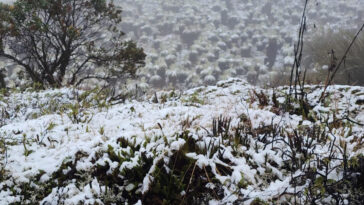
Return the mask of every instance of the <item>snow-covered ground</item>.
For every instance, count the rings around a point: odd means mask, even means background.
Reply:
[[[304,104],[287,96],[288,88],[264,89],[251,85],[255,79],[266,84],[272,76],[290,67],[293,62],[292,53],[297,29],[304,1],[226,0],[173,1],[157,0],[115,0],[123,9],[123,27],[128,37],[137,41],[148,52],[147,64],[140,74],[142,83],[137,82],[139,86],[146,89],[149,85],[163,89],[172,88],[184,90],[160,91],[139,101],[131,100],[124,103],[108,102],[106,96],[96,90],[88,91],[66,88],[52,90],[19,92],[18,88],[0,95],[0,204],[164,204],[249,204],[259,199],[272,204],[284,202],[291,204],[304,204],[309,202],[351,204],[362,202],[363,198],[364,164],[364,88],[357,86],[330,86],[324,101],[318,102],[323,90],[321,86],[307,86]],[[359,0],[310,1],[308,12],[308,36],[322,30],[355,28],[358,22],[363,19],[364,1]],[[206,84],[212,86],[197,87]]]
[[[174,169],[173,160],[177,160],[175,153],[183,153],[192,165],[185,173],[192,179],[206,180],[202,187],[217,195],[206,195],[200,200],[214,204],[226,204],[236,202],[242,204],[248,204],[257,198],[270,202],[292,201],[290,193],[302,192],[302,200],[307,199],[303,191],[309,187],[309,180],[304,179],[294,188],[292,184],[292,180],[307,172],[307,165],[314,166],[320,172],[324,173],[325,169],[319,166],[315,160],[304,158],[308,161],[294,163],[290,155],[296,152],[299,159],[306,154],[317,154],[317,160],[333,157],[327,166],[333,169],[328,173],[328,179],[338,181],[343,178],[344,171],[341,166],[335,167],[341,163],[343,144],[347,144],[345,154],[348,159],[353,159],[364,152],[363,142],[364,138],[364,106],[364,87],[333,86],[329,88],[326,100],[322,103],[317,102],[322,91],[319,87],[311,86],[306,89],[310,91],[307,97],[312,109],[306,118],[296,113],[286,113],[283,108],[285,98],[286,88],[280,88],[274,91],[257,88],[239,79],[218,82],[216,86],[200,87],[189,90],[183,93],[168,91],[159,92],[144,101],[130,101],[123,104],[109,105],[98,94],[65,88],[58,90],[49,90],[38,92],[13,93],[8,96],[0,95],[0,109],[2,118],[0,124],[0,204],[18,203],[23,204],[39,203],[46,204],[101,204],[112,201],[116,204],[123,202],[149,204],[148,199],[156,188],[155,184],[161,181],[156,173],[165,171],[171,177]],[[304,146],[308,149],[289,146],[290,138],[294,139],[294,132],[305,142],[311,141],[315,146]],[[230,122],[229,130],[213,129],[215,121],[221,116]],[[192,196],[193,182],[189,189],[185,187],[177,197]],[[311,133],[312,128],[319,129],[324,134],[325,142]],[[141,178],[137,181],[128,171],[139,173],[138,166],[143,166]],[[241,133],[240,138],[236,138],[234,133]],[[298,104],[292,103],[293,108],[299,108]],[[266,96],[267,102],[264,101],[261,92]],[[323,198],[329,201],[334,199],[329,197]],[[109,190],[119,190],[115,193]]]

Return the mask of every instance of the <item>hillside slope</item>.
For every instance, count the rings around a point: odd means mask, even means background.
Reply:
[[[263,89],[249,85],[238,79],[219,82],[216,86],[194,88],[183,93],[172,91],[159,92],[148,100],[141,102],[134,101],[113,105],[106,102],[103,96],[95,91],[88,92],[70,89],[50,90],[35,92],[13,93],[7,96],[0,95],[0,204],[118,204],[122,203],[135,204],[226,204],[233,203],[244,204],[286,201],[293,204],[300,197],[299,203],[363,203],[364,129],[364,87],[334,86],[330,87],[324,103],[316,103],[322,91],[319,86],[309,86],[307,100],[310,112],[303,114],[302,106],[294,101],[288,108],[285,103],[287,88]]]

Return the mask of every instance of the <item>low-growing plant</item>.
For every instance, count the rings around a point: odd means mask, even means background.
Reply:
[[[29,156],[32,152],[34,152],[33,150],[29,150],[27,147],[27,146],[29,143],[27,139],[27,137],[25,133],[23,133],[22,138],[23,136],[22,141],[22,142],[24,150],[24,155],[25,157]]]
[[[104,135],[105,131],[104,126],[101,126],[99,130],[99,134],[102,135]]]
[[[2,136],[0,136],[0,167],[0,182],[2,182],[4,180],[5,176],[5,168],[7,164],[7,153],[8,149],[6,141],[4,137]]]
[[[200,95],[199,97],[199,92],[195,91],[197,92],[195,92],[186,99],[181,100],[184,102],[195,106],[204,105],[205,103],[204,99],[201,99]]]
[[[261,199],[260,198],[256,198],[249,204],[252,205],[268,205],[268,203],[267,203]]]
[[[262,90],[260,93],[259,92],[258,94],[256,90],[253,90],[254,95],[258,98],[259,104],[262,107],[264,107],[268,105],[269,103],[269,101],[267,97],[263,92]]]

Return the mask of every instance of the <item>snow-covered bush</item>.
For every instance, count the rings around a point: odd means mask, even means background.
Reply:
[[[201,33],[201,31],[195,30],[184,30],[181,34],[180,36],[183,43],[187,45],[188,46],[192,46],[194,42],[194,41],[198,39]]]
[[[167,67],[169,67],[174,63],[176,62],[176,56],[172,54],[170,54],[165,57],[165,61],[167,65]]]

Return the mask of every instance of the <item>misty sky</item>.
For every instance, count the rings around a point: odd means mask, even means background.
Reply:
[[[123,21],[121,25],[122,30],[127,34],[126,38],[134,39],[139,46],[143,47],[147,54],[146,65],[141,71],[141,80],[157,87],[176,85],[193,87],[203,84],[213,84],[217,81],[226,79],[230,77],[246,77],[255,82],[267,82],[274,76],[279,76],[281,72],[290,69],[292,62],[293,45],[302,13],[303,1],[275,0],[277,1],[261,0],[174,0],[114,0],[115,3],[123,8]],[[308,12],[308,28],[306,36],[321,35],[322,30],[329,29],[351,29],[362,23],[363,16],[364,0],[323,0],[319,1],[311,1]],[[0,2],[9,3],[15,2],[17,0],[0,0]]]
[[[6,3],[10,3],[16,1],[14,0],[0,0],[0,2]]]

